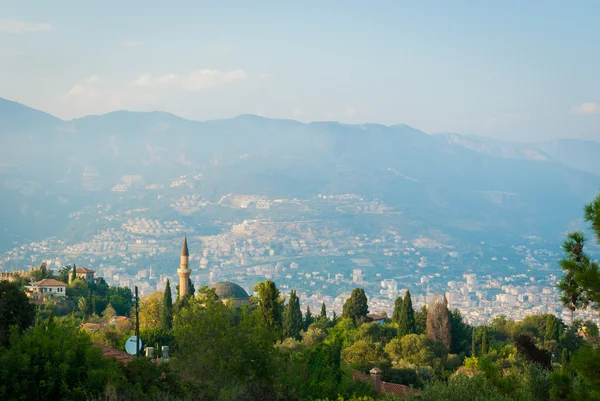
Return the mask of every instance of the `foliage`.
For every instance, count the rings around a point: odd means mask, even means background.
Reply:
[[[454,309],[450,314],[449,318],[451,331],[451,342],[449,352],[456,354],[461,354],[465,355],[469,353],[472,340],[472,328],[463,321],[461,313],[458,309]]]
[[[323,318],[327,318],[327,314],[325,301],[324,303],[323,301],[320,312],[320,317]]]
[[[313,317],[309,305],[307,305],[307,307],[304,318],[303,325],[303,329],[306,330],[313,322]]]
[[[167,279],[166,285],[163,296],[162,312],[161,317],[161,328],[167,331],[172,328],[173,320],[173,305],[171,292],[170,283],[169,279]]]
[[[35,319],[35,307],[30,303],[28,298],[23,291],[19,288],[17,284],[6,281],[0,281],[0,346],[8,344],[9,339],[10,327],[14,325],[20,330],[24,330],[33,324]]]
[[[420,310],[416,311],[415,314],[415,327],[416,331],[415,334],[426,334],[427,332],[427,328],[426,324],[427,320],[427,306],[423,305]]]
[[[60,325],[52,317],[21,336],[13,330],[9,349],[0,350],[0,399],[64,399],[79,400],[85,399],[87,394],[98,394],[103,391],[107,383],[117,383],[120,377],[114,360],[103,358],[101,350],[90,343],[89,337],[74,326]]]
[[[300,307],[300,303],[295,290],[291,290],[288,301],[284,311],[283,332],[284,337],[291,337],[295,339],[300,339],[300,333],[303,328],[303,320],[302,313]]]
[[[398,322],[398,336],[402,336],[415,333],[416,329],[415,319],[415,315],[412,303],[410,292],[407,290],[401,306],[401,310]]]
[[[264,323],[268,329],[274,332],[280,333],[282,322],[282,305],[283,301],[280,297],[280,292],[273,281],[268,280],[265,282],[257,283],[253,290],[258,294],[258,307]]]
[[[396,324],[400,321],[400,316],[402,311],[403,297],[399,296],[395,299],[394,303],[394,307],[392,315],[392,322]]]
[[[573,311],[587,307],[589,305],[595,308],[600,308],[600,267],[597,261],[592,260],[584,251],[586,239],[582,232],[569,233],[563,245],[565,256],[560,262],[560,266],[565,273],[563,279],[559,282],[558,287],[562,293],[561,299],[564,306]],[[600,194],[592,202],[585,206],[584,211],[584,218],[591,226],[595,233],[597,242],[600,243]]]
[[[364,289],[360,288],[354,288],[349,298],[344,302],[343,308],[342,317],[352,319],[356,323],[361,323],[365,321],[366,317],[369,312],[368,308],[367,299]]]
[[[488,352],[488,330],[486,325],[485,327],[484,325],[483,330],[481,345],[481,356],[483,356],[487,354]]]
[[[163,312],[163,306],[164,298],[162,293],[157,291],[141,299],[139,303],[139,319],[140,327],[147,329],[151,329],[161,327],[161,324]],[[134,312],[130,315],[133,316]]]
[[[443,300],[436,300],[430,306],[427,311],[427,335],[432,339],[441,341],[449,350],[451,342],[451,332],[448,307],[447,306],[447,300],[444,295]]]
[[[249,396],[257,391],[264,391],[267,395],[275,375],[274,354],[277,350],[273,347],[274,335],[264,323],[265,316],[262,311],[245,308],[238,310],[221,302],[207,299],[202,302],[192,299],[187,307],[183,308],[174,319],[174,333],[179,349],[185,351],[179,352],[174,360],[175,366],[187,377],[193,378],[205,384],[209,392],[216,398],[222,393],[235,388],[239,396],[243,393]]]
[[[537,364],[542,367],[546,369],[551,369],[551,355],[548,351],[540,349],[536,346],[531,337],[524,335],[517,335],[515,339],[516,346],[519,354],[529,361]]]

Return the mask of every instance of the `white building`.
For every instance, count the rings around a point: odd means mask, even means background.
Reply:
[[[28,295],[32,298],[37,300],[41,300],[45,298],[64,297],[66,296],[66,284],[53,279],[43,279],[43,280],[26,287]]]

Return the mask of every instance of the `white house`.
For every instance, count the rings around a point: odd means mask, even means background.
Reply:
[[[26,287],[29,296],[34,299],[39,300],[46,298],[62,297],[66,297],[66,284],[56,280],[52,279],[44,279],[31,285]]]

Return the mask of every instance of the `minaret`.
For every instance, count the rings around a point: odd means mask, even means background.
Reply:
[[[184,295],[188,294],[189,290],[188,284],[191,271],[188,266],[189,254],[187,243],[187,238],[185,235],[180,258],[180,266],[177,272],[179,276],[180,281],[179,286],[179,298],[182,299]]]

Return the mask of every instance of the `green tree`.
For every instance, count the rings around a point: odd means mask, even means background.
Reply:
[[[265,324],[267,328],[275,332],[280,333],[282,324],[282,299],[280,299],[280,292],[273,281],[269,280],[263,282],[257,283],[253,290],[258,294],[258,308]]]
[[[313,318],[309,305],[307,305],[307,309],[305,313],[303,327],[304,330],[307,330],[310,325],[312,324],[314,319]]]
[[[553,315],[548,314],[546,321],[545,333],[544,337],[545,341],[551,341],[553,340],[557,342],[559,341],[560,332],[559,331],[559,323],[557,318]]]
[[[175,359],[175,367],[185,376],[204,384],[208,392],[202,399],[271,399],[273,383],[278,367],[275,363],[276,350],[272,342],[279,333],[275,333],[266,326],[264,310],[248,308],[236,309],[232,306],[207,298],[202,301],[192,298],[187,306],[175,316],[173,328],[179,351]],[[264,294],[267,290],[272,294],[265,298],[271,300],[271,308],[275,306],[274,285],[267,284],[259,290]],[[268,317],[272,317],[272,308],[268,312]]]
[[[0,352],[0,400],[82,400],[99,396],[106,388],[107,383],[119,384],[121,379],[115,359],[103,358],[101,349],[92,345],[87,334],[74,325],[60,324],[51,316],[49,319],[39,324],[32,330],[20,335],[15,332],[11,336],[10,347]]]
[[[413,334],[416,332],[415,315],[412,303],[410,292],[407,290],[404,298],[402,302],[401,311],[398,323],[398,336],[403,336],[409,334]]]
[[[35,320],[35,307],[30,303],[28,298],[23,291],[19,288],[17,284],[6,281],[0,281],[0,346],[8,344],[9,338],[10,327],[14,325],[21,331],[27,328],[33,324]]]
[[[76,266],[74,262],[71,273],[71,281],[70,279],[69,284],[74,281],[75,281],[77,277],[76,274]]]
[[[291,337],[297,340],[300,339],[300,333],[303,328],[303,319],[299,299],[296,294],[296,290],[291,290],[290,293],[287,305],[285,307],[283,327],[283,334],[285,338]]]
[[[597,261],[592,260],[584,251],[584,246],[586,241],[583,233],[578,232],[568,234],[567,238],[563,245],[563,249],[566,255],[560,262],[560,267],[565,273],[563,279],[557,284],[562,293],[561,300],[564,306],[571,310],[572,315],[575,310],[586,308],[589,304],[595,308],[600,308],[600,267]],[[584,211],[584,217],[586,222],[590,223],[591,227],[595,233],[597,242],[600,243],[600,194],[591,203],[585,206]]]
[[[119,316],[127,316],[133,305],[133,295],[131,289],[127,287],[110,287],[107,292],[108,302],[114,307],[116,311]]]
[[[166,285],[163,296],[162,312],[161,321],[161,325],[162,329],[166,330],[170,330],[172,328],[173,318],[173,305],[171,292],[170,283],[169,279],[167,279]]]
[[[355,288],[352,292],[350,297],[346,300],[343,306],[342,317],[352,319],[356,323],[360,323],[365,321],[366,317],[369,312],[368,307],[366,294],[362,288]]]
[[[426,334],[427,332],[427,328],[426,324],[427,320],[427,306],[423,305],[420,310],[416,311],[415,316],[416,335],[417,334]]]
[[[325,302],[323,302],[321,307],[320,316],[322,318],[327,318],[326,306]]]
[[[487,325],[483,327],[483,331],[481,345],[481,355],[483,356],[487,354],[488,352],[488,332]]]
[[[476,341],[475,328],[473,327],[471,331],[471,335],[472,339],[471,344],[471,357],[475,357],[477,356],[476,347]]]
[[[78,301],[78,308],[79,310],[82,314],[84,318],[87,318],[89,315],[89,307],[87,298],[83,297],[80,297]]]
[[[458,309],[454,309],[450,314],[449,318],[451,330],[451,343],[449,352],[453,354],[468,354],[471,341],[471,327],[463,321],[461,313]]]
[[[117,313],[113,306],[109,303],[105,310],[102,313],[102,317],[104,321],[111,321],[113,317],[117,316]]]
[[[402,296],[398,296],[395,300],[394,303],[394,307],[392,315],[392,321],[393,323],[398,324],[400,320],[402,309],[403,300]]]

